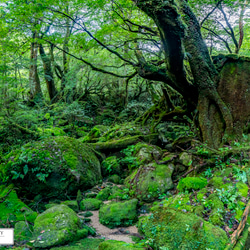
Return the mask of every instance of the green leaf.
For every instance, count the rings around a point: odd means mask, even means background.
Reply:
[[[23,169],[24,175],[26,175],[29,169],[27,165],[25,165]]]

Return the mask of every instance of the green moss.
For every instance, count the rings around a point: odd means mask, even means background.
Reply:
[[[71,243],[66,246],[55,247],[50,249],[51,250],[98,250],[99,248],[100,242],[101,244],[104,240],[104,239],[86,238],[77,242]]]
[[[171,250],[182,249],[197,249],[201,250],[212,249],[224,250],[226,245],[229,241],[225,232],[221,229],[205,221],[201,218],[191,213],[185,213],[174,209],[164,208],[160,208],[155,211],[151,215],[140,219],[139,224],[139,231],[143,233],[146,237],[146,239],[150,239],[153,244],[153,249],[159,249],[163,248]]]
[[[129,189],[127,188],[120,187],[120,188],[116,186],[113,186],[112,190],[111,188],[111,193],[108,199],[111,200],[115,199],[115,200],[119,199],[120,200],[126,200],[130,199],[129,193]]]
[[[191,205],[190,199],[190,195],[188,194],[179,194],[175,196],[173,196],[167,199],[162,202],[163,206],[164,207],[169,208],[173,208],[179,210],[181,210],[187,212],[193,211],[194,207],[194,206]]]
[[[199,206],[195,206],[194,210],[194,214],[198,216],[203,217],[204,207],[203,205],[197,205]]]
[[[137,246],[134,244],[124,242],[120,241],[110,240],[109,240],[102,242],[99,246],[99,250],[130,250],[141,249],[145,249],[145,248],[141,246]]]
[[[118,175],[114,174],[114,175],[109,176],[108,181],[109,181],[116,184],[120,184],[121,180],[121,179]]]
[[[136,199],[135,199],[123,202],[110,203],[105,205],[100,208],[99,215],[99,220],[101,224],[108,226],[106,227],[113,228],[119,226],[128,226],[134,223],[137,219],[137,206],[138,200]]]
[[[10,224],[13,226],[16,222],[21,221],[27,221],[31,223],[33,223],[37,216],[37,213],[33,211],[25,204],[19,199],[17,195],[15,190],[13,189],[13,185],[11,185],[7,187],[3,185],[1,186],[0,187],[0,200],[2,200],[2,202],[0,202],[0,226],[5,227]]]
[[[28,224],[28,223],[24,221],[20,221],[15,224],[14,233],[14,241],[17,242],[26,242],[30,240],[32,236],[33,227]]]
[[[107,187],[103,189],[97,194],[96,199],[103,200],[101,201],[108,200],[108,196],[109,197],[111,193],[111,189],[108,187]]]
[[[174,168],[174,164],[163,165],[159,165],[155,163],[151,163],[140,168],[140,170],[135,170],[130,176],[126,178],[125,182],[127,187],[132,191],[133,191],[136,198],[140,199],[147,202],[150,202],[158,198],[162,194],[173,188],[173,183],[171,178]],[[139,171],[139,175],[137,174],[137,178],[135,178],[137,172]]]
[[[224,205],[223,203],[216,194],[212,193],[214,194],[210,194],[208,198],[211,202],[211,205],[212,209],[217,210],[218,210],[218,209],[223,211],[224,209]]]
[[[246,204],[244,202],[240,201],[238,201],[237,204],[235,219],[239,221],[241,220],[243,214]]]
[[[247,184],[246,184],[242,182],[237,182],[236,185],[236,187],[240,195],[244,197],[247,197],[248,193],[248,188]]]
[[[77,139],[66,137],[52,137],[36,142],[27,144],[20,150],[11,152],[6,158],[5,162],[0,169],[0,175],[5,176],[6,182],[11,181],[21,190],[33,197],[39,194],[61,197],[66,193],[69,195],[76,195],[78,189],[85,190],[94,186],[101,180],[101,171],[99,161],[95,155],[93,149],[87,145],[80,143]]]
[[[215,188],[222,188],[224,184],[223,179],[222,177],[215,177],[217,176],[214,177],[210,180],[208,184],[211,186],[213,186]]]
[[[207,188],[204,188],[200,190],[197,194],[197,199],[200,203],[202,200],[202,198],[203,200],[205,195],[208,191]]]
[[[84,235],[86,236],[86,231],[82,231],[80,227],[80,221],[78,217],[74,211],[65,205],[57,205],[47,210],[41,214],[37,217],[34,223],[34,231],[33,235],[35,239],[34,246],[40,248],[46,248],[58,245],[61,245],[71,241],[75,240]]]
[[[78,212],[79,208],[78,210],[78,205],[76,200],[69,200],[61,202],[61,204],[67,205],[67,206],[76,212]]]
[[[84,215],[84,217],[89,217],[94,216],[92,215],[94,214],[89,211],[88,211],[82,215]]]
[[[91,210],[98,210],[101,206],[103,203],[102,201],[94,198],[87,198],[89,199],[85,199],[80,202],[80,208],[82,211]]]
[[[153,158],[152,154],[156,155],[161,156],[162,152],[161,148],[158,147],[153,145],[147,145],[149,144],[138,142],[135,146],[135,150],[133,153],[134,157],[135,155],[136,157],[141,164],[145,164],[150,163],[153,159]]]
[[[207,184],[207,179],[200,177],[188,177],[181,179],[178,184],[177,189],[180,191],[185,191],[185,190],[189,191],[194,190],[198,190],[204,188]]]

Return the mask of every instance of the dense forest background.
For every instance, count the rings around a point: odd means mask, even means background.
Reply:
[[[5,227],[14,227],[18,235],[14,248],[50,248],[70,243],[69,249],[181,249],[248,249],[250,245],[248,214],[250,207],[248,198],[250,179],[249,152],[250,83],[249,4],[247,0],[234,1],[226,0],[168,0],[120,0],[114,1],[98,0],[92,1],[84,0],[29,0],[1,0],[0,7],[0,209],[0,226]],[[140,214],[151,214],[140,219],[138,224],[139,232],[129,234],[135,238],[133,243],[127,240],[106,242],[99,239],[76,242],[86,237],[103,236],[88,217],[88,210],[98,210],[99,222],[109,228],[126,227],[136,223]],[[44,223],[52,213],[57,214],[66,226],[61,228],[54,222]],[[63,215],[69,218],[66,223]]]

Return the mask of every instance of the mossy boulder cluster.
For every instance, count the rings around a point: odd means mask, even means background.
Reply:
[[[101,173],[100,164],[91,147],[85,144],[81,143],[75,139],[67,137],[49,137],[51,138],[36,142],[27,144],[20,149],[12,152],[6,157],[6,163],[1,165],[1,175],[10,178],[4,181],[10,181],[14,183],[16,187],[33,197],[41,193],[44,195],[51,197],[62,197],[65,193],[75,195],[76,195],[78,189],[85,190],[94,186],[102,179]]]
[[[199,250],[213,249],[224,250],[226,245],[229,241],[225,231],[205,221],[201,218],[191,213],[186,213],[182,211],[178,211],[174,209],[166,208],[157,208],[151,215],[147,217],[141,217],[139,224],[139,229],[147,238],[152,239],[153,245],[156,249],[167,249],[171,250],[182,249],[201,249]]]
[[[171,163],[165,164],[159,164],[155,162],[154,157],[159,157],[163,154],[159,147],[153,146],[146,144],[138,143],[135,147],[134,155],[139,163],[139,167],[134,170],[126,179],[125,182],[126,186],[130,189],[130,194],[135,196],[141,200],[148,202],[152,201],[158,198],[160,194],[164,193],[173,188],[172,175],[175,166]],[[162,159],[163,163],[171,158],[167,156]]]

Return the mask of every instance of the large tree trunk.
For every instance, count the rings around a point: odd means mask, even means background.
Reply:
[[[227,140],[234,133],[233,128],[233,119],[230,110],[220,96],[217,90],[217,85],[219,78],[216,70],[211,59],[206,45],[202,38],[198,21],[193,13],[186,0],[167,1],[155,0],[141,1],[143,0],[134,0],[137,6],[141,9],[153,19],[159,30],[165,53],[165,61],[167,66],[166,70],[171,80],[182,91],[179,91],[185,99],[189,95],[193,95],[194,93],[189,92],[191,83],[187,79],[185,70],[183,65],[184,55],[184,49],[188,56],[189,64],[191,69],[193,81],[193,85],[197,90],[197,95],[198,103],[197,107],[199,114],[198,118],[201,135],[203,141],[208,143],[211,147],[217,147],[221,144],[223,140]]]
[[[41,88],[40,83],[40,81],[37,68],[37,62],[38,48],[37,37],[37,33],[38,32],[34,31],[32,36],[33,40],[31,44],[30,57],[29,79],[30,89],[30,100],[37,102],[39,102],[43,97]]]
[[[52,69],[51,60],[46,54],[45,52],[42,44],[39,45],[39,49],[41,57],[41,58],[43,62],[44,73],[46,82],[49,95],[51,102],[54,103],[57,101],[57,91],[55,85],[53,73]]]

